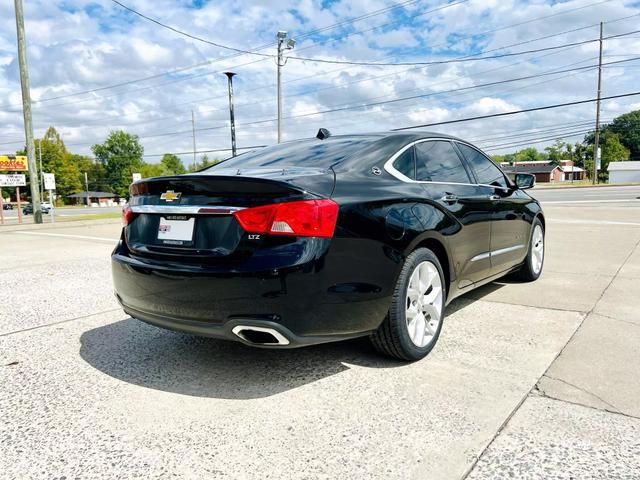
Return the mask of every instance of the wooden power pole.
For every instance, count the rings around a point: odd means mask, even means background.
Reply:
[[[603,43],[603,22],[600,22],[599,54],[598,75],[596,109],[596,124],[594,144],[592,183],[595,185],[598,181],[598,157],[600,134],[600,114],[602,71]]]
[[[35,223],[42,223],[42,215],[40,193],[39,176],[35,154],[32,119],[30,91],[26,50],[26,46],[22,0],[14,0],[17,34],[19,66],[23,106],[23,112],[28,164],[30,172],[30,187],[34,218]]]

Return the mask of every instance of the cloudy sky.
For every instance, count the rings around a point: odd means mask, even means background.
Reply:
[[[276,142],[276,92],[275,33],[284,29],[298,42],[287,55],[311,60],[289,58],[283,70],[285,140],[313,136],[319,127],[329,128],[333,134],[383,130],[593,98],[596,90],[598,44],[599,22],[604,21],[604,46],[603,96],[639,91],[640,31],[640,1],[620,0],[521,1],[509,0],[258,0],[254,1],[158,0],[121,0],[125,5],[160,22],[216,44],[261,54],[244,54],[181,35],[134,14],[111,0],[24,0],[35,135],[40,137],[50,124],[58,128],[71,151],[89,154],[91,145],[103,141],[110,130],[123,129],[139,135],[149,162],[157,161],[163,152],[192,152],[191,116],[194,111],[197,151],[229,148],[227,81],[222,72],[230,70],[238,74],[234,81],[238,146],[243,147]],[[565,134],[570,142],[580,139],[595,117],[595,104],[583,105],[434,127],[429,129],[461,136],[496,154],[514,150],[531,140],[548,140],[534,145],[541,148]],[[13,1],[3,0],[0,9],[0,153],[11,153],[24,144]],[[603,102],[603,120],[640,107],[640,96]],[[389,63],[385,66],[318,62],[313,59],[360,63]],[[443,62],[429,65],[406,65],[414,62]]]

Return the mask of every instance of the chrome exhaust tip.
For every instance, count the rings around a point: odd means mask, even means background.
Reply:
[[[290,341],[286,337],[276,330],[272,328],[264,327],[241,325],[234,326],[231,332],[249,344],[260,345],[264,346],[289,345]]]

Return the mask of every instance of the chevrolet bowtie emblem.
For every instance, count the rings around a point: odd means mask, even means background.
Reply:
[[[174,200],[180,199],[181,195],[181,192],[175,192],[172,190],[167,190],[167,191],[161,194],[160,199],[164,200],[168,202],[172,202]]]

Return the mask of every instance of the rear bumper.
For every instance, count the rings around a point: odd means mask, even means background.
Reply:
[[[287,345],[274,345],[281,349],[335,341],[362,336],[376,329],[383,320],[390,305],[392,280],[380,275],[368,275],[376,284],[362,282],[358,273],[361,260],[340,254],[339,246],[317,245],[291,261],[289,267],[283,267],[282,259],[277,259],[279,267],[260,271],[234,271],[211,267],[168,264],[132,256],[122,242],[112,254],[112,268],[115,291],[124,311],[135,318],[160,327],[198,335],[228,339],[254,345],[232,331],[239,325],[273,329],[288,340]]]
[[[249,317],[245,318],[238,317],[221,324],[216,324],[198,321],[192,321],[153,314],[148,312],[142,312],[123,305],[124,312],[136,319],[161,328],[205,337],[209,337],[241,342],[254,347],[265,348],[294,348],[355,338],[361,336],[367,332],[345,334],[300,336],[296,334],[276,321]],[[255,327],[276,332],[287,342],[282,344],[261,343],[250,340],[234,332],[243,327]]]

